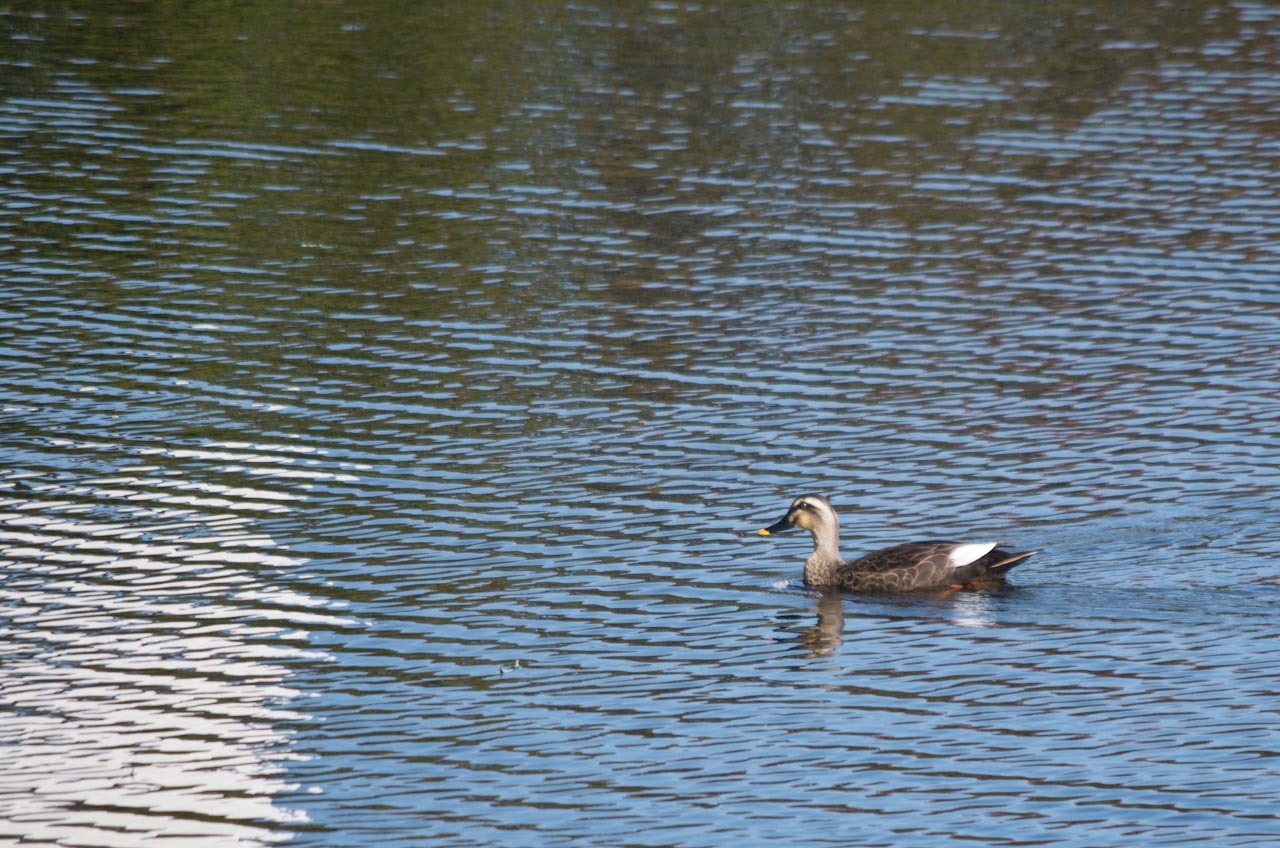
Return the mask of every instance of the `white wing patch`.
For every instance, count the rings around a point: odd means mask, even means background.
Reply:
[[[997,546],[998,542],[982,543],[972,543],[956,545],[951,550],[949,554],[952,568],[958,568],[969,564],[983,557]]]

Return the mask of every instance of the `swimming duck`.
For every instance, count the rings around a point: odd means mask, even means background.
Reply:
[[[965,543],[942,541],[908,542],[872,552],[852,561],[845,561],[838,552],[839,521],[831,502],[823,495],[809,494],[795,498],[785,516],[775,523],[758,531],[759,535],[768,536],[797,527],[811,531],[815,549],[804,565],[804,584],[813,588],[860,592],[892,592],[931,588],[962,587],[973,583],[999,581],[1014,566],[1033,555],[1036,551],[1016,553],[999,548],[997,542]]]

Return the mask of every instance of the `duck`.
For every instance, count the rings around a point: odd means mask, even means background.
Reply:
[[[812,533],[815,549],[806,562],[803,575],[804,584],[809,588],[853,592],[903,592],[927,589],[950,589],[1003,581],[1008,571],[1039,551],[1012,552],[999,546],[1004,542],[978,542],[924,541],[903,543],[872,552],[851,561],[844,560],[839,553],[839,518],[829,498],[815,493],[795,497],[784,517],[757,532],[762,536],[770,536],[798,527]]]

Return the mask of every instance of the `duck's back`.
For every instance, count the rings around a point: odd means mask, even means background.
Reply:
[[[1011,568],[1033,555],[1036,551],[1015,553],[998,547],[994,543],[968,544],[944,541],[926,541],[905,543],[872,552],[858,559],[843,564],[836,570],[836,582],[842,590],[894,592],[1001,581]]]
[[[837,572],[837,579],[842,589],[850,591],[879,591],[894,592],[949,585],[954,568],[951,555],[958,543],[942,541],[925,541],[904,543],[869,553],[840,567]]]

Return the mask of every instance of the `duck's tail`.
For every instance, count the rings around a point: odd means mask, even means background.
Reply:
[[[1013,553],[997,548],[984,559],[993,560],[984,564],[987,575],[1002,576],[1017,565],[1039,551]]]
[[[1012,568],[1039,551],[1019,552],[1012,552],[1000,548],[996,548],[974,562],[955,571],[956,584],[967,585],[1000,582]]]

